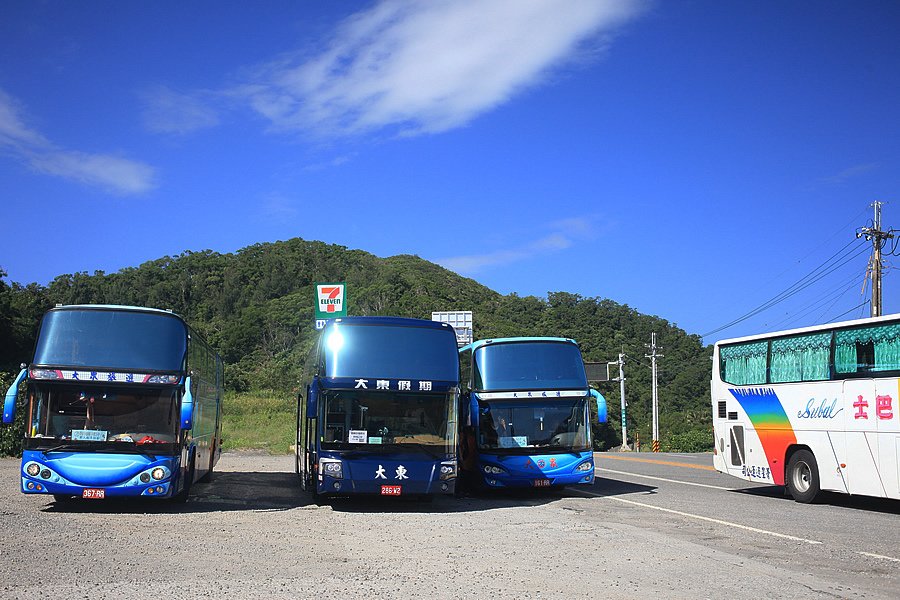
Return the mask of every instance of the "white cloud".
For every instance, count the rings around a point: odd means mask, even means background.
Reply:
[[[157,133],[165,133],[184,134],[216,126],[220,123],[218,112],[210,101],[209,94],[200,93],[188,94],[178,92],[163,86],[158,86],[143,92],[142,97],[144,105],[143,115],[144,123],[148,130]]]
[[[93,186],[101,187],[118,194],[139,194],[155,188],[153,168],[147,165],[112,155],[89,154],[75,151],[49,151],[33,155],[29,161],[32,167],[45,173],[81,182]]]
[[[567,249],[573,246],[577,241],[591,238],[596,234],[597,228],[592,217],[581,217],[558,221],[550,224],[551,233],[529,243],[484,254],[466,255],[436,259],[434,262],[460,274],[471,275],[492,267],[502,266]]]
[[[154,187],[154,169],[148,165],[117,156],[102,154],[94,154],[60,148],[26,124],[18,103],[10,96],[0,89],[0,148],[37,171],[103,188],[117,194],[136,194],[148,191]]]
[[[449,0],[387,0],[342,22],[326,50],[311,58],[291,54],[260,68],[250,82],[229,92],[243,99],[278,130],[310,130],[333,134],[354,134],[391,126],[404,134],[435,133],[463,125],[529,87],[539,84],[552,68],[574,58],[589,42],[591,50],[604,49],[609,42],[608,35],[641,12],[645,2],[638,0],[490,0],[469,1]]]

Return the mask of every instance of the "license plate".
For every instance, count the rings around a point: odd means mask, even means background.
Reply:
[[[533,483],[532,481],[534,487],[549,487],[551,484],[551,480],[547,479],[540,479],[538,480],[533,480]]]
[[[82,494],[82,498],[87,499],[105,499],[105,489],[95,489],[89,488],[83,490]]]
[[[381,488],[381,495],[397,496],[401,495],[402,486],[395,486],[383,485]]]

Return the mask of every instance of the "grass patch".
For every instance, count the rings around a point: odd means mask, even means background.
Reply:
[[[292,452],[290,448],[295,442],[296,410],[296,399],[289,394],[266,391],[237,393],[233,392],[226,393],[223,403],[223,450],[253,449],[265,450],[271,454],[284,454]]]

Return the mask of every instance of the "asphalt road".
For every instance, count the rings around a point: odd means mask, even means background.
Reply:
[[[317,506],[295,483],[291,457],[236,453],[224,455],[211,482],[197,485],[187,505],[140,502],[86,501],[57,506],[50,498],[18,493],[18,460],[0,458],[0,598],[197,597],[260,598],[417,598],[502,597],[631,598],[650,595],[665,598],[900,598],[900,502],[827,495],[821,504],[800,505],[785,497],[780,488],[747,483],[713,472],[709,455],[597,454],[599,481],[592,487],[564,491],[457,498],[441,497],[428,504],[401,499],[341,499]]]

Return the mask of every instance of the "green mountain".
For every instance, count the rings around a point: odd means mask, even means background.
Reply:
[[[297,238],[281,242],[257,244],[227,255],[206,250],[162,258],[114,273],[77,273],[57,276],[48,286],[0,283],[0,369],[11,372],[30,359],[40,315],[55,304],[98,303],[139,305],[175,310],[204,335],[226,360],[226,386],[237,391],[272,390],[278,394],[293,395],[298,388],[299,368],[315,339],[314,320],[315,298],[314,281],[347,281],[347,306],[350,315],[391,315],[428,318],[433,310],[473,310],[476,339],[525,335],[570,337],[580,342],[586,361],[613,362],[621,351],[626,354],[626,392],[630,438],[638,437],[647,448],[650,441],[650,371],[646,345],[655,331],[664,358],[659,361],[660,426],[664,449],[697,450],[712,448],[709,390],[710,349],[702,346],[699,336],[690,335],[662,318],[645,315],[606,298],[588,298],[565,292],[550,292],[547,297],[504,295],[416,256],[402,255],[382,259],[363,251]],[[621,445],[619,385],[611,382],[598,385],[610,404],[610,424],[598,429],[598,438],[605,447]]]

